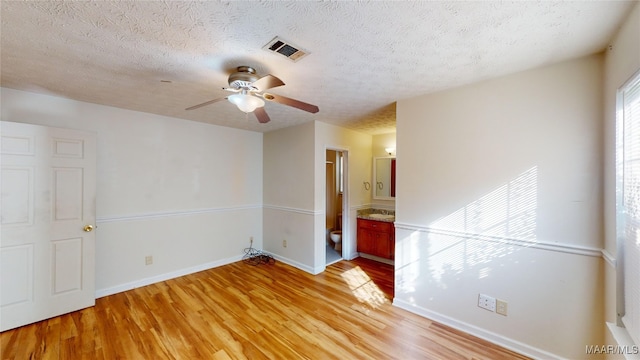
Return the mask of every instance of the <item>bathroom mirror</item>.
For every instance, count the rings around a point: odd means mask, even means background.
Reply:
[[[396,166],[396,157],[375,157],[373,164],[373,181],[372,185],[373,189],[373,198],[381,200],[395,200]]]

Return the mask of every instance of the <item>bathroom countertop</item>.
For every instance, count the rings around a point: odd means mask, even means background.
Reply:
[[[369,220],[379,221],[386,222],[391,222],[391,223],[395,222],[395,211],[388,210],[374,209],[363,209],[358,211],[357,218]]]

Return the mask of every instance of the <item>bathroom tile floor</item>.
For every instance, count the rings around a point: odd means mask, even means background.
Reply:
[[[327,266],[334,263],[339,261],[343,259],[342,258],[341,254],[336,251],[333,247],[328,244],[326,246],[326,264]]]

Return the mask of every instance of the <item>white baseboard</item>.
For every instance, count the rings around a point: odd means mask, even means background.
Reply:
[[[353,252],[349,254],[348,254],[346,258],[344,259],[347,260],[352,260],[360,256],[361,255],[357,252]]]
[[[626,328],[620,327],[613,323],[607,322],[606,324],[609,331],[616,343],[616,348],[619,352],[620,349],[626,349],[627,351],[623,353],[625,360],[635,360],[640,359],[637,353],[640,344],[636,345],[633,340]]]
[[[183,276],[236,262],[242,260],[242,256],[238,254],[238,256],[206,263],[192,267],[183,269],[138,280],[108,288],[96,290],[95,297],[99,298],[130,290],[152,284]]]
[[[268,254],[272,256],[278,261],[280,261],[286,264],[311,274],[316,275],[324,271],[324,267],[318,271],[312,267],[309,266],[298,262],[294,260],[275,254],[270,253]]]
[[[535,359],[564,359],[556,355],[520,342],[486,330],[470,324],[463,322],[433,311],[413,305],[403,300],[397,299],[393,299],[393,305],[408,311],[445,325],[472,335],[513,351]]]
[[[359,257],[360,257],[376,261],[390,265],[394,266],[395,264],[394,260],[387,259],[383,258],[377,256],[364,253],[359,253]]]

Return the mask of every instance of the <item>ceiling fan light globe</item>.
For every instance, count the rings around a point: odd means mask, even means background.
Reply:
[[[246,113],[252,112],[258,107],[263,107],[265,103],[262,99],[251,95],[241,94],[235,94],[228,97],[229,102],[230,102],[237,106],[239,110],[240,110]]]

